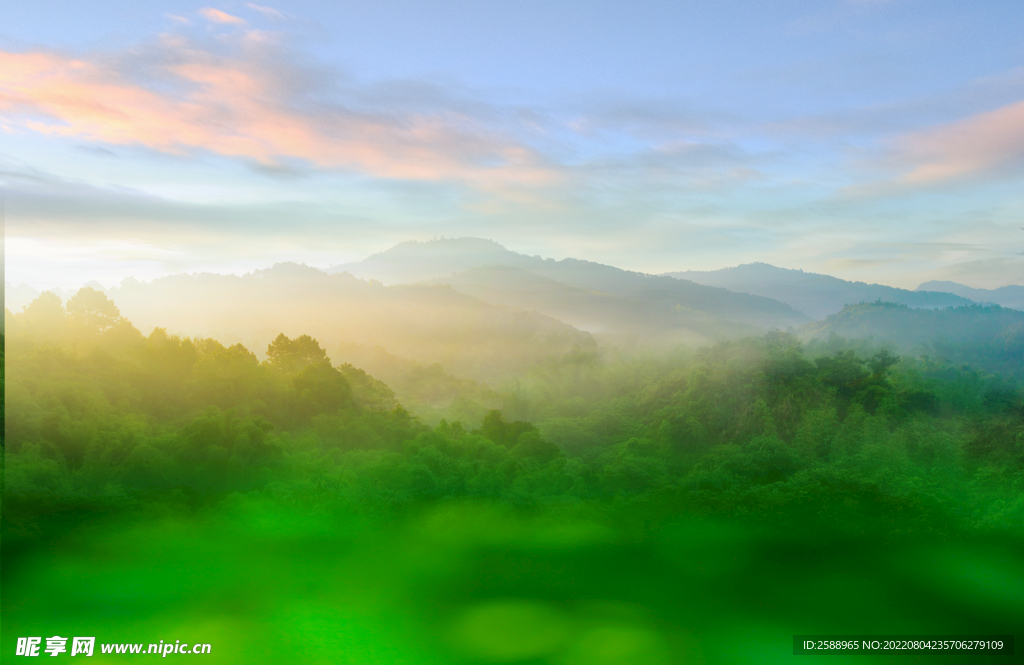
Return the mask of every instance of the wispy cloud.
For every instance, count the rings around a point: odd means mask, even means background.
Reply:
[[[233,38],[234,52],[226,53],[177,37],[164,37],[154,57],[132,59],[123,54],[85,60],[50,52],[0,53],[0,119],[42,134],[67,136],[116,145],[138,145],[179,156],[206,152],[255,162],[264,167],[279,167],[298,160],[315,168],[349,170],[377,177],[419,180],[456,180],[494,191],[505,187],[545,185],[557,181],[558,174],[535,149],[452,109],[415,111],[399,108],[373,110],[347,104],[322,93],[338,84],[327,73],[306,70],[295,73],[279,63],[288,59],[267,33],[250,30]],[[310,94],[297,94],[295,78],[311,78]]]
[[[917,185],[931,185],[983,176],[1000,176],[1024,166],[1024,100],[989,112],[978,114],[954,123],[905,136],[898,140],[895,161],[905,169],[898,182],[902,184]]]
[[[204,8],[199,10],[200,15],[212,22],[216,23],[242,25],[247,22],[243,19],[214,8]]]
[[[251,3],[247,3],[247,7],[264,15],[271,18],[280,19],[284,17],[283,13],[278,10],[271,7],[258,5]]]

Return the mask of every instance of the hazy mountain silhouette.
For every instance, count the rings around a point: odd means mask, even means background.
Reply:
[[[180,275],[162,278],[149,283],[127,280],[107,293],[124,315],[145,333],[157,326],[185,335],[217,338],[224,343],[242,343],[259,355],[281,331],[290,337],[310,333],[327,349],[345,343],[386,349],[390,353],[428,365],[438,363],[457,375],[488,381],[538,360],[567,353],[574,348],[596,348],[592,335],[541,314],[489,304],[445,286],[407,285],[386,287],[343,274],[331,275],[309,266],[287,263],[241,276],[209,274]]]
[[[879,300],[901,304],[916,308],[934,308],[974,304],[974,300],[955,294],[921,290],[913,291],[888,286],[849,281],[826,275],[781,268],[763,263],[753,263],[714,271],[687,271],[666,273],[671,276],[710,286],[721,287],[735,291],[763,296],[781,301],[817,320],[838,312],[846,305]]]
[[[997,304],[1001,306],[1020,310],[1024,310],[1024,286],[1016,285],[1009,285],[994,289],[986,289],[974,288],[950,281],[938,281],[934,280],[921,284],[916,291],[942,291],[968,298],[976,302]]]
[[[691,310],[689,321],[696,321],[703,317],[716,320],[769,328],[784,328],[803,324],[810,319],[782,302],[755,295],[732,292],[670,277],[638,273],[588,261],[569,258],[558,261],[515,253],[491,241],[472,238],[460,238],[420,242],[406,242],[357,263],[332,267],[329,271],[347,271],[359,277],[377,279],[384,283],[397,283],[432,280],[439,284],[457,281],[452,276],[473,268],[502,266],[520,269],[566,286],[637,301],[648,308],[640,307],[635,312],[647,318],[654,315],[650,307],[681,312]],[[539,309],[538,305],[526,304],[525,293],[532,287],[500,284],[495,280],[488,288],[492,297],[530,309]],[[568,305],[571,298],[583,296],[580,290],[573,296],[563,288],[557,299],[566,307],[552,308],[548,312],[578,312],[592,308],[595,302]],[[504,278],[521,281],[534,279],[519,273],[503,273]],[[598,322],[580,319],[582,324],[604,325]],[[660,314],[661,320],[672,320],[672,315]],[[482,285],[478,282],[473,289],[482,294]],[[462,279],[463,287],[470,288],[468,280]],[[556,288],[549,282],[545,288]]]
[[[593,334],[599,341],[628,346],[637,345],[667,347],[683,344],[693,345],[706,343],[716,338],[757,333],[758,329],[750,325],[723,322],[702,312],[682,307],[671,307],[565,284],[520,268],[504,266],[490,266],[471,269],[452,277],[436,279],[434,283],[444,283],[461,292],[491,303],[532,310],[551,316]]]
[[[17,313],[39,296],[42,290],[26,284],[22,283],[15,285],[10,282],[5,282],[4,297],[4,305],[6,309],[10,309],[13,313]],[[44,290],[49,290],[59,296],[63,300],[67,300],[75,294],[78,290],[65,290],[54,287]],[[89,282],[89,286],[95,285],[95,282]]]
[[[374,279],[386,284],[402,284],[431,280],[462,272],[476,267],[501,265],[527,268],[534,261],[542,259],[516,253],[491,240],[476,238],[444,238],[437,240],[422,242],[408,240],[358,262],[334,265],[327,269],[328,273],[347,272],[362,279]]]

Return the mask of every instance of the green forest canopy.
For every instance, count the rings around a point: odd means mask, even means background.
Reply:
[[[279,336],[269,344],[264,362],[240,344],[227,347],[212,339],[178,338],[159,328],[143,337],[104,295],[86,287],[63,307],[58,298],[46,293],[9,321],[8,340],[14,368],[7,385],[8,486],[13,496],[92,499],[127,491],[183,491],[191,498],[285,486],[296,492],[325,477],[346,501],[384,491],[397,503],[448,496],[481,496],[528,503],[563,495],[589,500],[668,489],[689,501],[715,499],[702,508],[760,510],[764,486],[793,489],[792,502],[839,473],[847,485],[919,500],[954,487],[966,503],[960,517],[976,524],[1018,514],[1022,467],[1020,395],[1016,385],[991,374],[877,350],[866,357],[850,349],[833,349],[816,358],[791,334],[778,333],[726,343],[669,359],[614,361],[583,349],[536,365],[482,422],[443,422],[432,429],[407,412],[386,385],[351,365],[334,366],[315,338]]]

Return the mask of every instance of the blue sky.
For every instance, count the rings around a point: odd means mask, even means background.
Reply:
[[[286,5],[248,3],[36,2],[9,7],[0,26],[0,179],[6,206],[5,279],[46,288],[204,270],[241,272],[289,259],[320,266],[360,259],[403,240],[448,236],[486,236],[524,253],[585,258],[648,272],[716,268],[754,261],[911,288],[931,278],[991,288],[1024,280],[1024,57],[1024,4],[905,1],[617,3],[591,2],[291,2]]]

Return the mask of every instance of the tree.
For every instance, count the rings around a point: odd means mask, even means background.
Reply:
[[[513,456],[525,459],[533,459],[541,463],[545,463],[557,458],[566,456],[558,446],[540,437],[539,432],[535,430],[523,432],[518,439],[518,443],[510,450]]]
[[[522,421],[508,422],[504,420],[500,411],[491,409],[485,416],[481,427],[478,433],[494,442],[509,448],[514,447],[522,434],[536,431],[536,427],[530,423]]]
[[[255,355],[239,343],[227,348],[213,338],[199,341],[197,348],[199,356],[194,365],[193,374],[194,389],[199,397],[206,402],[226,407],[245,402],[253,397],[260,385],[261,368]]]
[[[840,396],[848,399],[861,389],[865,381],[869,376],[868,372],[852,350],[844,352],[837,352],[835,356],[818,358],[815,360],[819,381],[826,387],[834,388]]]
[[[289,375],[293,375],[299,372],[309,365],[321,363],[331,363],[325,352],[320,346],[318,341],[305,334],[300,336],[293,340],[281,333],[267,348],[268,361],[270,366]]]
[[[900,357],[892,355],[888,349],[882,349],[868,359],[867,363],[871,370],[873,378],[879,380],[884,379],[890,368],[899,362]]]
[[[65,328],[67,317],[60,297],[49,291],[45,291],[27,306],[20,316],[26,327],[26,332],[35,338],[54,340],[60,337]]]
[[[323,413],[332,414],[353,404],[351,387],[342,374],[325,361],[308,365],[291,380],[303,411],[307,417]]]
[[[91,287],[82,287],[67,303],[66,307],[67,313],[73,324],[80,332],[90,335],[101,333],[116,325],[121,317],[118,308],[105,294]]]

